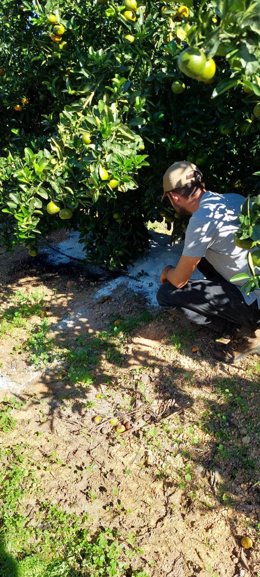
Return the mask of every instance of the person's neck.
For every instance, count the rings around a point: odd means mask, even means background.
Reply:
[[[189,207],[189,209],[192,215],[199,208],[201,199],[207,190],[204,188],[199,188],[195,193],[192,198],[191,203]]]

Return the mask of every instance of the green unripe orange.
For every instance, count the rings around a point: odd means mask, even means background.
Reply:
[[[256,118],[260,118],[260,102],[259,102],[254,106],[253,111],[253,113]]]
[[[38,254],[38,252],[36,248],[34,247],[29,247],[28,250],[28,254],[32,257],[36,257]]]
[[[64,41],[59,44],[59,49],[62,50],[66,48],[67,44],[68,43]]]
[[[236,237],[235,238],[235,244],[240,248],[246,249],[250,249],[252,246],[253,240],[250,238],[241,239]]]
[[[91,134],[89,132],[85,132],[82,136],[82,139],[84,144],[89,145],[91,142]]]
[[[215,75],[216,71],[216,66],[215,62],[212,58],[208,60],[207,60],[203,69],[200,75],[200,77],[199,79],[204,82],[207,83],[211,81]]]
[[[255,251],[251,253],[252,257],[252,261],[255,267],[256,266],[258,269],[260,266],[260,249],[255,249],[257,250],[253,250]]]
[[[115,212],[114,214],[113,212],[113,217],[116,222],[120,224],[122,223],[122,218],[120,214],[120,213]]]
[[[63,220],[70,220],[72,218],[73,214],[72,210],[68,208],[62,208],[59,213],[59,217]]]
[[[198,79],[202,74],[206,64],[206,56],[202,51],[197,48],[190,48],[192,47],[186,49],[179,55],[178,60],[178,66],[181,72],[190,77],[194,79]]]
[[[183,92],[184,92],[185,88],[185,84],[183,82],[176,80],[178,81],[174,81],[171,86],[171,91],[175,94],[179,94]]]

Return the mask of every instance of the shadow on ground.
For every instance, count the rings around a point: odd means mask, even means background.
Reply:
[[[217,364],[211,358],[212,335],[207,329],[195,329],[179,314],[170,314],[166,311],[148,311],[144,299],[121,289],[110,298],[98,301],[92,298],[96,287],[84,275],[72,274],[66,267],[58,272],[42,271],[39,278],[36,269],[16,271],[15,281],[8,286],[8,297],[20,287],[24,288],[23,279],[26,274],[32,277],[30,289],[43,283],[56,296],[43,307],[51,318],[50,331],[37,341],[38,328],[32,336],[36,337],[26,349],[27,359],[44,353],[46,362],[39,382],[19,396],[26,409],[42,410],[42,417],[37,422],[37,429],[47,425],[52,433],[56,433],[60,423],[73,421],[71,438],[85,432],[88,445],[85,455],[95,455],[95,448],[101,446],[103,459],[111,460],[110,449],[116,448],[117,439],[102,433],[102,427],[112,416],[129,425],[122,437],[126,453],[144,442],[151,452],[152,464],[142,460],[139,468],[150,467],[150,482],[162,481],[165,507],[156,520],[145,517],[138,529],[139,535],[149,535],[171,517],[172,511],[169,505],[172,495],[181,490],[184,496],[180,505],[184,516],[190,514],[196,507],[202,515],[222,508],[249,518],[252,530],[257,531],[257,518],[260,502],[259,477],[260,446],[259,429],[259,390],[260,378],[255,359],[236,368]],[[102,492],[109,494],[112,474],[107,462],[100,460]],[[229,516],[228,521],[238,548],[237,522],[235,517]],[[15,577],[16,564],[7,554],[6,558],[10,565],[10,577]],[[178,464],[165,467],[168,455],[179,458]],[[102,424],[92,423],[96,415],[101,415]],[[244,554],[244,565],[250,562],[250,552]],[[58,442],[63,432],[58,431]]]
[[[0,571],[1,577],[18,577],[18,564],[16,560],[8,553],[7,553],[5,544],[4,540],[0,537]]]

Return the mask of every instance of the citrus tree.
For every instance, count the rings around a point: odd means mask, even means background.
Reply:
[[[81,239],[88,249],[88,257],[111,269],[123,266],[135,258],[146,246],[148,236],[145,222],[166,217],[177,229],[175,217],[160,204],[161,177],[168,165],[176,160],[189,159],[200,166],[208,186],[219,191],[236,190],[245,195],[256,191],[256,163],[259,135],[260,80],[258,75],[259,35],[256,23],[257,3],[250,0],[213,0],[209,2],[187,1],[186,6],[174,1],[152,1],[123,0],[119,2],[79,0],[18,1],[2,0],[0,11],[1,19],[0,56],[0,106],[2,118],[0,172],[0,240],[10,247],[19,242],[26,244],[31,255],[37,254],[38,241],[47,233],[65,225],[80,231]]]

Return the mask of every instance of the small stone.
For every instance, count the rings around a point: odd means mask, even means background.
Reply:
[[[249,444],[251,440],[249,436],[247,435],[243,437],[242,438],[242,442],[244,445],[248,445]]]
[[[150,384],[151,381],[150,376],[146,373],[145,373],[141,375],[141,379],[142,383],[146,385]]]

